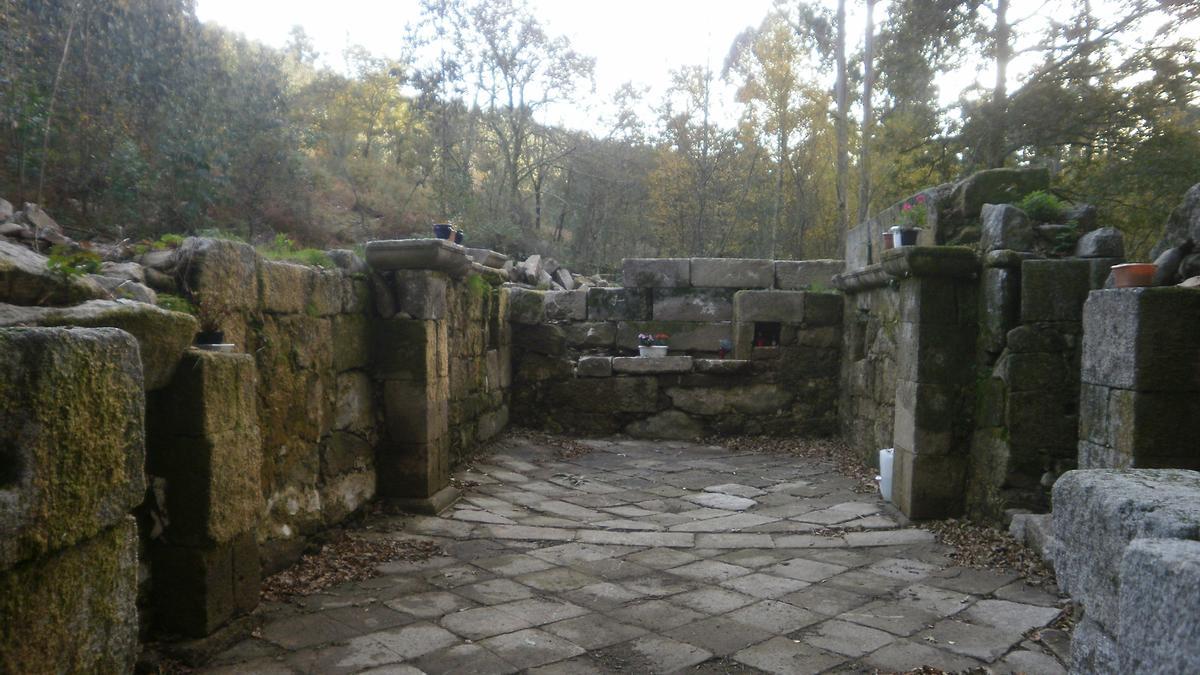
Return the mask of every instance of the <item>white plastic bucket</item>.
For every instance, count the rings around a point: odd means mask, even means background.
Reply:
[[[888,448],[879,450],[879,458],[880,476],[879,485],[882,498],[886,501],[891,502],[892,496],[892,473],[894,453],[894,449]]]

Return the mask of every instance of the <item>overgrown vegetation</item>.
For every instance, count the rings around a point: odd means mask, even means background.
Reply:
[[[47,266],[50,271],[64,278],[76,277],[86,274],[94,274],[100,271],[103,259],[97,254],[88,250],[74,250],[66,246],[56,245],[51,250],[47,262]]]
[[[1022,198],[1016,206],[1023,210],[1032,220],[1042,223],[1061,223],[1066,211],[1066,206],[1057,196],[1038,189]]]
[[[277,234],[270,244],[258,247],[259,252],[269,259],[288,261],[325,268],[331,268],[335,265],[325,252],[314,248],[297,248],[292,239],[285,234]]]
[[[393,61],[352,45],[337,59],[343,70],[322,67],[309,37],[297,28],[285,49],[270,49],[196,20],[193,0],[10,0],[0,4],[0,192],[13,203],[40,202],[64,224],[92,236],[166,242],[163,233],[216,234],[262,244],[283,233],[303,249],[425,232],[429,223],[451,220],[471,231],[471,243],[515,253],[546,252],[582,271],[610,271],[622,257],[644,255],[838,257],[844,227],[923,188],[988,166],[1052,166],[1059,195],[1099,205],[1105,222],[1123,229],[1131,256],[1145,254],[1180,195],[1200,176],[1200,115],[1197,106],[1196,2],[1113,1],[1100,10],[1090,4],[1053,0],[1032,17],[1007,15],[1008,2],[896,0],[881,7],[877,26],[845,25],[832,0],[778,0],[774,11],[736,38],[722,67],[681,65],[656,101],[631,84],[611,93],[600,131],[584,132],[545,124],[552,103],[576,104],[591,87],[594,62],[548,30],[525,0],[428,0],[402,41],[406,55]],[[968,87],[951,106],[939,87],[964,59],[975,60],[986,77],[1018,67],[1013,54],[1036,55],[1012,90],[1006,77]],[[737,124],[719,125],[717,85],[722,79],[737,88]]]

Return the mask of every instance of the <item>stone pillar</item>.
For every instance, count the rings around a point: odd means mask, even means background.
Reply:
[[[1091,293],[1084,307],[1078,457],[1079,468],[1200,468],[1200,446],[1194,430],[1195,420],[1200,419],[1200,290],[1175,287],[1100,290]]]
[[[260,574],[259,548],[254,534],[263,510],[261,478],[262,451],[256,411],[255,362],[251,355],[190,351],[186,353],[170,384],[150,398],[148,408],[149,449],[147,463],[154,495],[149,546],[154,624],[165,630],[201,638],[237,616],[253,610],[258,601]]]
[[[904,247],[885,252],[883,266],[889,275],[899,280],[900,309],[896,340],[897,365],[893,441],[895,456],[893,467],[893,502],[910,518],[923,519],[959,516],[963,508],[974,385],[973,366],[977,331],[976,298],[979,261],[971,249],[952,247]]]
[[[458,491],[449,485],[450,467],[448,422],[449,418],[449,367],[448,338],[446,320],[394,319],[378,320],[373,329],[373,356],[374,376],[382,386],[385,420],[384,437],[377,451],[378,494],[396,499],[408,509],[435,514],[450,505],[458,496]]]
[[[132,672],[138,651],[137,578],[137,537],[130,511],[141,502],[145,491],[144,399],[142,369],[136,340],[119,329],[0,328],[0,673],[79,672]]]

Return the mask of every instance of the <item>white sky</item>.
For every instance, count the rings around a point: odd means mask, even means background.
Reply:
[[[574,105],[557,107],[542,121],[604,132],[597,120],[616,89],[627,80],[649,88],[643,119],[650,122],[648,105],[658,103],[668,84],[670,71],[681,66],[709,64],[718,73],[734,37],[748,27],[757,26],[772,8],[772,0],[531,0],[550,35],[566,34],[577,52],[596,58],[596,93],[579,92]],[[197,14],[202,20],[215,22],[270,46],[283,46],[293,25],[302,25],[329,66],[341,67],[341,51],[349,44],[361,44],[375,54],[400,57],[407,23],[417,22],[418,0],[197,0]],[[949,104],[977,79],[991,83],[991,62],[972,59],[940,80],[942,104]],[[1020,30],[1036,33],[1035,24],[1051,19],[1060,0],[1015,2],[1009,17],[1015,20],[1031,13],[1037,16]],[[847,2],[851,54],[860,46],[863,22],[860,1]],[[736,111],[730,87],[713,98],[725,103],[717,118],[727,124],[735,122]],[[1023,70],[1020,56],[1010,67],[1010,90],[1016,86]],[[887,0],[876,5],[876,24],[887,14]],[[1097,12],[1103,16],[1106,1],[1097,2]],[[1030,62],[1038,56],[1029,53],[1023,59]],[[822,0],[832,8],[836,0]]]

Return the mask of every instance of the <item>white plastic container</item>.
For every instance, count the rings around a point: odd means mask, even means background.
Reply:
[[[894,453],[894,449],[889,448],[879,450],[879,456],[880,476],[879,485],[882,498],[890,503],[892,499],[892,473]]]

